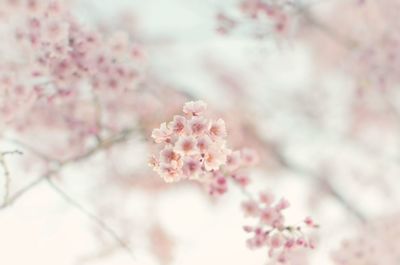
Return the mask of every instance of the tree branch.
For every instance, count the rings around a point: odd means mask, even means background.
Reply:
[[[137,131],[135,128],[130,128],[123,130],[119,133],[104,140],[94,147],[90,149],[86,152],[80,155],[61,161],[53,158],[18,140],[14,139],[5,139],[14,143],[31,152],[48,163],[53,165],[55,169],[52,169],[42,176],[38,177],[16,192],[13,195],[9,196],[9,192],[10,174],[4,160],[4,155],[15,153],[22,153],[18,151],[6,152],[1,153],[0,158],[0,164],[4,169],[6,181],[5,186],[6,186],[7,200],[2,201],[4,202],[0,206],[0,210],[6,208],[11,205],[24,194],[47,178],[51,178],[55,174],[59,172],[63,168],[71,164],[83,161],[91,157],[95,154],[102,150],[110,148],[116,144],[124,142],[128,140],[133,133]]]
[[[130,128],[121,131],[121,132],[111,137],[100,142],[94,147],[82,154],[62,161],[52,158],[39,152],[33,148],[16,140],[11,140],[14,142],[25,148],[38,156],[47,162],[53,164],[53,168],[49,170],[46,174],[34,180],[15,193],[10,197],[8,196],[9,192],[8,186],[10,181],[8,168],[6,166],[4,160],[4,153],[1,153],[0,160],[0,165],[2,165],[6,174],[6,199],[0,207],[0,209],[6,208],[12,204],[23,195],[34,187],[46,180],[50,187],[55,191],[67,202],[79,210],[100,227],[108,234],[128,253],[131,258],[134,258],[133,253],[127,243],[118,236],[116,232],[97,216],[87,210],[70,196],[62,189],[52,181],[52,177],[58,173],[67,166],[88,159],[102,150],[110,148],[119,143],[126,142],[135,131],[138,131],[134,128]]]
[[[325,179],[323,179],[315,173],[302,167],[295,165],[287,160],[276,148],[272,148],[273,153],[280,164],[285,168],[302,175],[311,179],[316,182],[322,183],[326,186],[328,190],[330,195],[338,202],[355,217],[361,222],[364,223],[368,220],[367,219],[364,214],[351,204],[345,197],[341,195],[329,181]]]
[[[10,185],[11,183],[10,172],[5,160],[5,156],[7,155],[14,154],[22,154],[22,152],[21,152],[17,150],[13,151],[9,151],[1,152],[0,155],[0,165],[3,169],[5,181],[4,179],[4,189],[3,204],[7,204],[10,194]]]
[[[52,181],[50,177],[45,177],[46,180],[50,187],[68,203],[74,207],[89,218],[89,219],[95,223],[105,232],[117,242],[118,242],[120,246],[124,249],[129,256],[134,259],[133,252],[128,244],[109,226],[101,219],[97,216],[86,209],[63,189]]]

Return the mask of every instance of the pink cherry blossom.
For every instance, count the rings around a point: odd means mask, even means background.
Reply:
[[[285,265],[287,261],[290,261],[291,253],[299,249],[304,248],[312,249],[316,246],[311,238],[307,238],[304,234],[305,228],[314,229],[318,227],[317,225],[310,226],[306,224],[305,226],[296,226],[286,225],[283,211],[289,207],[289,203],[284,198],[275,203],[272,195],[270,193],[262,192],[258,200],[249,199],[242,204],[246,216],[258,219],[259,226],[245,226],[245,231],[253,236],[246,241],[250,248],[257,248],[266,247],[268,251],[268,256],[274,261]]]
[[[261,210],[260,216],[260,220],[261,222],[270,226],[275,226],[275,224],[279,217],[279,213],[275,208],[271,207],[266,207]]]
[[[175,144],[175,147],[174,147],[177,152],[182,154],[185,155],[193,155],[197,153],[198,153],[197,145],[197,141],[195,137],[183,135],[179,137]]]
[[[226,165],[228,169],[228,170],[233,171],[239,168],[241,165],[242,160],[241,159],[241,155],[240,151],[234,151],[228,155],[227,158]]]
[[[168,127],[167,127],[166,123],[162,123],[158,129],[154,129],[152,133],[152,137],[155,141],[156,143],[169,142],[170,142],[172,133],[170,128]]]
[[[159,167],[159,170],[158,170],[163,177],[166,182],[175,182],[181,180],[183,176],[179,168],[180,167],[173,166],[173,164],[162,163]]]
[[[220,172],[216,171],[217,172],[214,172],[213,176],[209,184],[208,190],[210,195],[220,195],[224,194],[227,190],[227,180],[224,175]]]
[[[185,176],[190,178],[195,179],[197,178],[199,173],[200,173],[201,168],[201,164],[198,158],[197,160],[196,157],[186,157],[183,163],[182,171]]]
[[[172,147],[170,147],[166,146],[160,153],[160,161],[163,163],[171,163],[174,161],[178,161],[180,157],[175,151]]]
[[[202,135],[197,138],[197,146],[200,151],[204,154],[210,147],[213,143],[211,139],[208,135]]]
[[[283,245],[284,241],[284,237],[279,233],[275,233],[274,235],[270,237],[269,244],[270,247],[273,248],[279,248]]]
[[[187,121],[186,121],[185,117],[177,115],[175,117],[174,115],[173,121],[170,122],[168,126],[174,133],[180,134],[184,133],[187,125]]]
[[[269,192],[262,192],[259,194],[259,198],[260,202],[268,206],[272,204],[274,200],[274,195]]]
[[[244,212],[245,216],[249,216],[254,217],[258,216],[259,212],[259,208],[257,203],[253,201],[244,201],[246,202],[242,202],[242,208]]]
[[[243,163],[247,166],[253,166],[259,162],[259,158],[257,153],[253,150],[251,149],[245,148],[241,150],[241,155]]]
[[[205,102],[201,101],[191,101],[184,104],[183,111],[186,114],[196,116],[200,115],[205,112],[206,108],[207,110],[207,105]]]
[[[198,116],[191,118],[188,122],[188,126],[192,134],[197,136],[204,135],[204,134],[206,131],[208,126],[208,122],[205,118],[200,116]]]
[[[224,150],[217,147],[212,147],[205,153],[204,160],[204,165],[206,169],[210,171],[219,169],[221,166],[225,164],[227,155],[224,151]]]
[[[226,137],[227,135],[225,124],[225,122],[221,119],[217,119],[219,120],[213,121],[212,120],[211,125],[209,130],[210,132],[211,137],[215,138]]]

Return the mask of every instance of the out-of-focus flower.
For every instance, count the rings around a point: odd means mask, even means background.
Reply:
[[[256,226],[245,226],[244,230],[252,235],[247,241],[248,246],[252,249],[264,247],[268,248],[268,256],[277,263],[284,264],[290,264],[293,251],[296,251],[307,248],[311,249],[315,248],[315,244],[312,239],[305,236],[304,231],[305,228],[317,228],[318,226],[313,222],[311,218],[307,218],[303,225],[291,226],[293,225],[286,225],[285,218],[282,211],[289,207],[289,202],[285,199],[281,199],[275,203],[272,194],[263,191],[260,195],[258,200],[249,199],[242,204],[243,209],[246,216],[252,217],[258,220]]]
[[[399,242],[400,230],[400,214],[395,214],[397,215],[379,219],[364,226],[361,230],[358,236],[349,240],[343,241],[342,245],[333,255],[333,260],[336,265],[359,265],[376,264],[395,265],[399,264],[400,258],[400,246]]]

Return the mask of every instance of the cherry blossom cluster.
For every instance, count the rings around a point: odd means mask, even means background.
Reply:
[[[399,264],[400,258],[400,246],[398,242],[398,239],[400,235],[400,216],[398,213],[388,217],[380,218],[363,226],[359,234],[354,238],[342,242],[342,246],[333,254],[333,260],[336,265],[353,265],[376,264],[395,265]]]
[[[44,81],[46,85],[36,85],[35,89],[43,93],[47,85],[62,93],[73,93],[75,88],[83,82],[87,82],[95,89],[101,88],[114,90],[131,88],[139,74],[137,60],[140,55],[137,45],[130,43],[129,36],[123,32],[117,32],[109,37],[105,37],[99,31],[86,29],[68,13],[64,6],[57,2],[37,1],[31,1],[37,4],[27,7],[30,12],[26,15],[24,23],[16,28],[15,33],[16,40],[27,50],[29,61],[32,65],[31,78]]]
[[[238,186],[248,200],[241,205],[246,215],[258,219],[256,226],[245,226],[245,231],[253,235],[247,242],[249,248],[257,248],[265,246],[269,247],[269,257],[276,262],[284,264],[288,261],[293,250],[304,248],[314,248],[314,242],[303,234],[304,227],[314,228],[318,227],[311,218],[306,218],[302,224],[297,226],[290,226],[286,225],[283,211],[289,207],[289,203],[285,198],[275,203],[273,195],[266,193],[261,193],[258,200],[254,200],[247,188],[250,181],[244,169],[257,163],[258,158],[252,149],[245,149],[238,151],[233,151],[227,147],[226,142],[227,133],[224,121],[220,119],[210,119],[205,114],[207,105],[201,101],[194,101],[185,103],[183,110],[184,116],[174,116],[172,121],[162,123],[160,127],[153,130],[152,137],[156,143],[162,146],[157,156],[151,156],[150,165],[166,182],[175,182],[187,179],[197,180],[205,184],[211,195],[219,195],[227,192],[227,182],[230,180]]]
[[[285,217],[282,212],[290,206],[289,202],[283,198],[276,202],[273,195],[266,192],[261,192],[257,201],[251,198],[241,204],[244,212],[247,217],[251,217],[256,219],[256,224],[251,226],[244,226],[244,230],[252,236],[247,241],[248,246],[252,249],[267,247],[268,251],[268,256],[274,261],[281,264],[290,264],[291,253],[300,249],[308,248],[312,249],[315,248],[315,244],[311,238],[307,237],[304,233],[304,228],[309,228],[313,229],[318,227],[310,217],[305,218],[301,225],[293,226],[286,226]]]
[[[400,79],[399,80],[398,70],[400,63],[398,48],[400,45],[400,36],[397,32],[388,34],[384,28],[383,32],[379,32],[380,36],[377,38],[378,34],[375,35],[376,40],[372,41],[364,41],[359,44],[353,55],[355,60],[350,62],[350,66],[361,87],[373,87],[378,89],[381,91],[385,91],[390,90],[390,87],[399,83]],[[400,10],[398,6],[395,10]],[[397,23],[397,18],[395,20]]]
[[[213,120],[208,119],[203,115],[207,107],[205,103],[200,101],[186,103],[183,108],[184,116],[177,115],[168,123],[162,123],[160,128],[154,129],[152,133],[152,137],[156,143],[164,145],[158,157],[153,157],[151,163],[155,171],[161,175],[165,181],[170,182],[178,181],[182,179],[204,179],[214,171],[219,169],[227,161],[227,155],[232,151],[226,147],[226,129],[223,119]]]
[[[249,0],[241,0],[238,4],[237,9],[231,12],[225,11],[217,14],[217,22],[218,24],[217,31],[222,34],[226,34],[238,29],[239,27],[244,28],[251,28],[251,33],[258,37],[263,37],[268,34],[275,33],[283,33],[289,29],[291,21],[291,13],[293,10],[293,6],[291,2],[286,0],[282,1]]]
[[[400,10],[400,5],[398,1],[386,0],[381,0],[378,5],[373,1],[349,1],[336,3],[332,12],[333,15],[317,23],[321,25],[325,28],[322,32],[330,38],[321,38],[314,34],[310,31],[308,42],[314,47],[317,56],[321,63],[325,65],[333,64],[334,67],[340,66],[343,70],[353,78],[357,85],[357,89],[374,88],[371,90],[384,92],[389,91],[392,86],[397,86],[399,79],[398,71],[400,64],[399,53],[400,37],[398,29],[400,25],[398,18]],[[335,31],[339,34],[330,34]],[[332,20],[334,15],[336,20]]]
[[[229,180],[236,184],[243,188],[244,188],[251,182],[245,169],[256,164],[259,158],[255,151],[252,149],[242,149],[240,150],[233,151],[227,155],[226,162],[220,169],[212,172],[211,176],[206,183],[206,186],[210,195],[221,195],[226,192],[228,187],[227,184]]]
[[[0,63],[0,126],[22,133],[30,134],[47,127],[58,132],[54,146],[48,146],[48,153],[65,156],[69,151],[73,153],[80,152],[102,136],[107,137],[132,126],[137,95],[136,88],[143,82],[144,54],[142,47],[125,32],[115,32],[110,34],[97,26],[83,24],[71,14],[69,5],[64,1],[36,0],[11,0],[0,3],[1,20],[0,30],[7,30],[10,37],[0,40],[0,50],[6,55]],[[45,139],[50,143],[52,139]]]
[[[25,102],[23,109],[33,105],[34,101],[44,98],[52,101],[60,98],[79,99],[88,95],[90,89],[97,91],[124,91],[136,88],[141,76],[143,52],[139,45],[130,40],[128,34],[119,31],[107,36],[97,29],[90,29],[76,20],[68,11],[66,6],[57,1],[23,0],[25,1],[6,1],[0,8],[0,13],[4,13],[8,28],[14,37],[5,40],[0,43],[0,48],[11,46],[16,52],[15,56],[3,60],[1,64],[0,85],[5,96],[0,110],[8,120],[15,117],[10,112],[14,104],[19,105],[21,100]]]
[[[226,178],[231,177],[240,182],[246,182],[246,177],[238,175],[237,170],[242,167],[253,164],[257,159],[254,153],[250,150],[246,149],[239,151],[233,151],[227,147],[226,141],[227,133],[225,123],[222,119],[213,119],[206,117],[205,112],[207,107],[206,103],[199,101],[192,101],[185,104],[183,108],[184,115],[178,115],[174,116],[172,121],[162,123],[160,127],[153,130],[152,135],[153,140],[162,146],[158,156],[152,156],[150,163],[154,170],[167,182],[174,182],[186,179],[193,179],[201,181],[207,185],[211,194],[221,194],[225,192],[227,187]]]

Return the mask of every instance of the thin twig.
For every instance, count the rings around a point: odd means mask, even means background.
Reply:
[[[128,244],[109,226],[101,219],[97,216],[86,209],[78,202],[74,199],[65,191],[59,186],[52,181],[51,178],[47,177],[46,180],[50,187],[56,192],[68,203],[73,206],[88,217],[89,219],[95,223],[104,231],[116,241],[117,241],[124,250],[128,253],[130,257],[134,259],[134,256],[132,251]]]
[[[7,155],[14,154],[21,154],[23,153],[17,150],[13,150],[15,151],[9,151],[1,152],[0,155],[0,165],[3,169],[4,175],[4,189],[3,204],[7,204],[10,194],[10,188],[11,182],[10,173],[9,169],[5,160],[5,156]]]
[[[9,195],[10,185],[11,180],[10,179],[10,173],[3,154],[1,154],[0,157],[0,164],[3,169],[4,175],[4,190],[3,203],[7,203]]]
[[[5,140],[9,142],[17,145],[25,149],[42,159],[48,162],[54,160],[45,154],[31,146],[17,139],[9,137],[4,137],[3,140]]]
[[[91,157],[98,152],[105,149],[109,148],[114,145],[128,140],[135,130],[134,128],[124,130],[120,133],[105,140],[94,147],[90,149],[86,152],[80,155],[61,161],[50,157],[46,155],[32,147],[18,140],[9,138],[7,140],[17,144],[41,158],[47,162],[54,164],[56,169],[51,170],[44,175],[39,177],[35,179],[19,190],[13,194],[14,195],[9,196],[9,190],[10,189],[6,188],[7,198],[9,198],[0,205],[0,209],[4,209],[11,205],[19,198],[31,189],[39,184],[44,180],[51,177],[56,173],[57,173],[64,167],[71,164],[75,163],[80,162]],[[0,156],[0,166],[4,167],[6,182],[6,187],[10,186],[9,185],[10,181],[8,167],[3,165],[5,165],[3,158],[4,154],[15,153],[20,151],[15,151],[11,152],[5,152],[1,153],[3,156]]]
[[[19,198],[34,187],[46,180],[49,185],[68,203],[76,208],[84,214],[91,220],[101,227],[103,231],[110,235],[129,255],[133,260],[134,258],[133,253],[128,244],[121,239],[116,232],[97,216],[87,210],[80,204],[70,196],[61,188],[52,181],[52,177],[57,174],[68,165],[80,162],[84,160],[88,159],[100,151],[110,148],[116,144],[127,141],[136,130],[137,129],[131,128],[123,131],[109,138],[102,141],[97,145],[86,152],[80,155],[61,161],[50,157],[39,152],[33,148],[15,140],[12,141],[19,144],[40,157],[53,166],[54,167],[44,175],[34,180],[8,198],[9,172],[4,162],[4,153],[1,153],[0,165],[3,165],[5,170],[7,191],[6,199],[0,207],[0,209],[4,209],[14,203]]]
[[[7,201],[4,201],[2,205],[0,205],[0,210],[6,208],[10,206],[18,199],[27,192],[31,190],[34,187],[38,185],[43,182],[46,178],[46,176],[41,176],[32,181],[9,197]],[[51,173],[49,172],[48,174],[49,176],[53,174],[51,171]]]

